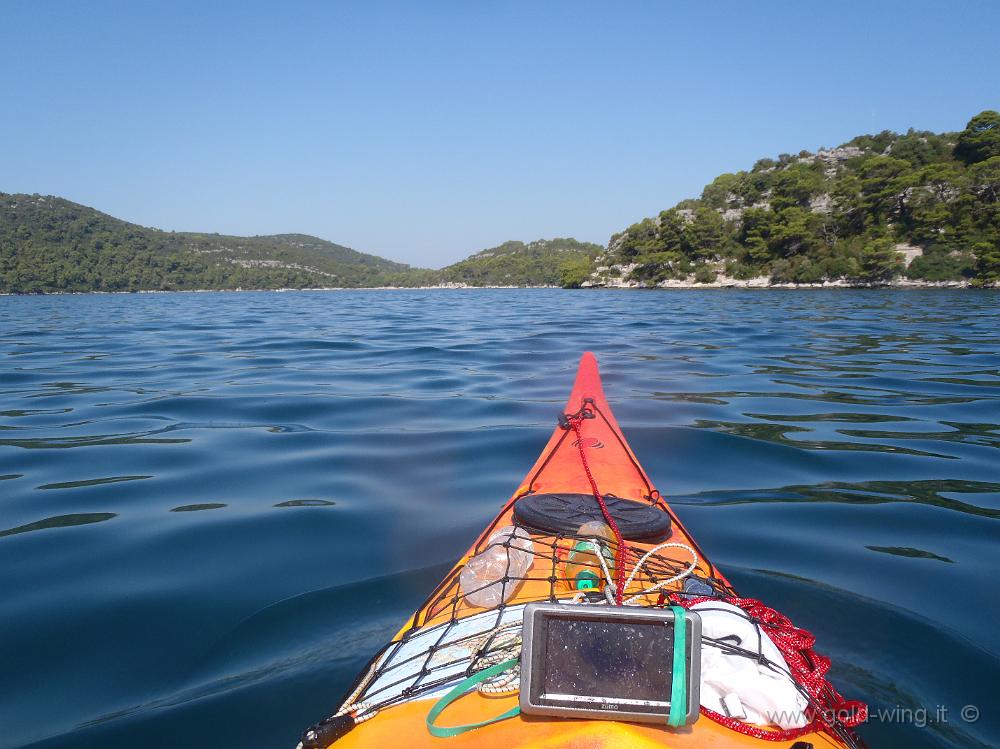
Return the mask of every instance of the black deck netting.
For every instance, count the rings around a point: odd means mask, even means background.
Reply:
[[[393,704],[440,691],[500,660],[517,656],[520,650],[521,611],[525,603],[536,601],[606,604],[610,595],[609,564],[601,565],[598,560],[577,560],[577,564],[586,568],[604,584],[589,591],[576,591],[565,575],[566,559],[580,542],[599,543],[607,560],[613,560],[617,550],[614,541],[573,534],[544,535],[514,521],[505,528],[513,530],[503,539],[490,542],[496,530],[474,549],[475,556],[497,550],[507,559],[503,576],[475,586],[461,584],[462,567],[451,572],[416,615],[410,628],[376,657],[342,707],[354,709],[358,720]],[[660,593],[694,597],[734,594],[724,580],[714,577],[714,569],[688,545],[671,541],[669,546],[645,556],[644,547],[632,547],[624,565],[628,571],[635,570],[624,592],[631,604],[652,606],[664,603]],[[507,599],[487,608],[469,606],[468,599],[476,599],[490,588],[505,593]],[[531,567],[521,574],[516,574],[520,557],[530,555]],[[488,682],[484,691],[504,691]]]

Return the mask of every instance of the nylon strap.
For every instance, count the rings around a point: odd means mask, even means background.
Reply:
[[[673,662],[671,696],[670,701],[670,711],[667,723],[672,727],[678,727],[685,723],[687,711],[687,692],[686,613],[684,608],[677,606],[671,606],[674,616]]]
[[[520,707],[516,706],[499,715],[481,722],[450,727],[436,726],[434,722],[447,706],[462,696],[472,687],[492,677],[507,671],[519,664],[519,658],[513,658],[489,667],[465,679],[435,703],[427,715],[426,722],[428,730],[433,736],[443,738],[453,737],[478,728],[516,716],[520,713]]]

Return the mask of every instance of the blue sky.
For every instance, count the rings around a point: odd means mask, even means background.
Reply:
[[[697,193],[717,174],[749,167],[760,157],[838,144],[860,133],[891,129],[959,130],[979,110],[1000,107],[1000,2],[719,3],[493,2],[140,2],[0,0],[0,191],[58,194],[132,221],[166,229],[252,234],[299,231],[413,264],[437,267],[506,240],[564,236],[605,243],[612,233]]]

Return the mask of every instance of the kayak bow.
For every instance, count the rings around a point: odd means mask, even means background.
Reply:
[[[582,358],[565,412],[533,468],[474,544],[360,676],[335,716],[307,731],[302,741],[307,749],[336,743],[337,748],[394,746],[454,748],[467,747],[686,747],[843,747],[857,744],[853,734],[839,723],[834,731],[815,723],[794,736],[798,743],[754,726],[757,737],[703,716],[696,724],[677,728],[639,723],[517,715],[516,660],[520,651],[520,627],[524,603],[593,600],[603,594],[613,604],[615,596],[629,605],[660,607],[702,595],[741,601],[723,574],[713,565],[654,486],[624,438],[604,394],[595,357],[587,352]],[[595,498],[607,503],[623,535],[607,543],[615,549],[615,559],[597,559],[593,577],[599,581],[590,591],[561,573],[579,547],[572,531],[586,521],[603,517]],[[501,543],[512,559],[530,547],[530,570],[511,573],[483,593],[495,595],[491,606],[471,594],[463,573],[470,561]],[[484,726],[468,733],[429,725],[428,714],[439,700],[463,682],[479,686],[448,707],[446,723]],[[590,502],[589,517],[578,514],[583,500]],[[501,714],[515,717],[492,723]],[[626,567],[634,573],[625,579]]]

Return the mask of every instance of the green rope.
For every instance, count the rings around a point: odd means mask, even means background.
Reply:
[[[686,723],[687,705],[686,631],[686,613],[684,608],[677,606],[670,607],[674,614],[673,664],[670,711],[667,723],[672,727],[677,727]]]
[[[448,706],[467,693],[469,689],[491,678],[514,668],[519,662],[519,658],[513,658],[487,668],[465,679],[435,703],[427,715],[426,722],[428,730],[435,737],[448,738],[516,716],[520,713],[520,707],[516,706],[499,715],[481,722],[450,727],[435,726],[435,721]],[[686,611],[681,607],[673,606],[674,621],[672,679],[669,716],[666,724],[672,727],[677,727],[685,724],[687,713],[687,634]]]
[[[437,702],[428,713],[426,720],[428,730],[433,736],[443,738],[453,737],[472,730],[518,715],[520,711],[519,706],[515,706],[506,712],[482,722],[450,727],[444,727],[433,725],[435,721],[447,706],[462,696],[472,687],[494,676],[498,675],[515,667],[519,662],[519,658],[513,658],[487,668],[463,680]]]

